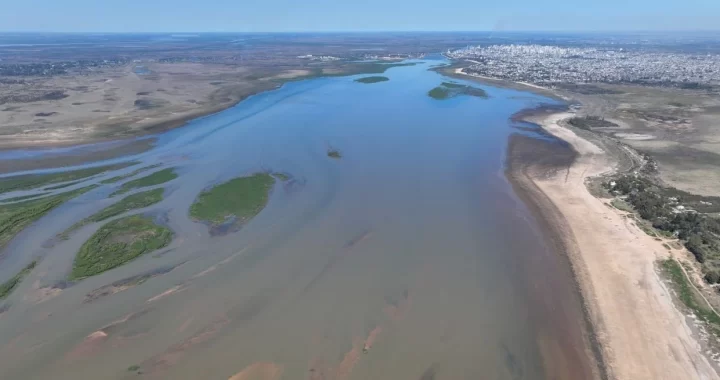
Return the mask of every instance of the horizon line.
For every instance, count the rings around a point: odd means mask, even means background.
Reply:
[[[271,30],[261,31],[61,31],[19,30],[15,31],[11,30],[4,31],[0,29],[0,35],[5,34],[327,34],[340,33],[363,34],[392,33],[493,33],[497,34],[506,33],[622,33],[720,33],[720,29],[669,29],[663,30],[659,29],[617,30],[571,30],[556,29],[552,30],[295,30],[275,31]]]

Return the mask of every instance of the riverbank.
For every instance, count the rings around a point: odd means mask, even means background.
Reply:
[[[508,154],[508,177],[522,198],[530,202],[530,208],[556,239],[571,262],[599,348],[599,356],[604,363],[608,379],[677,379],[681,378],[718,379],[716,370],[702,353],[701,348],[683,314],[674,306],[672,294],[657,273],[656,262],[670,255],[661,243],[649,236],[605,201],[592,195],[585,185],[588,178],[613,171],[619,163],[614,158],[596,145],[563,126],[563,120],[569,118],[571,113],[553,113],[530,121],[540,124],[543,130],[568,143],[575,154],[564,151],[557,157],[540,148],[527,137],[517,135],[511,139]]]

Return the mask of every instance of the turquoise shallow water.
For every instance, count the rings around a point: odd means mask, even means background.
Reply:
[[[486,87],[489,99],[463,96],[441,101],[426,96],[428,91],[447,79],[427,69],[443,61],[427,60],[386,71],[390,81],[372,84],[354,83],[357,77],[327,78],[290,83],[278,90],[257,95],[228,110],[198,120],[159,136],[156,148],[135,157],[143,165],[158,163],[179,168],[180,177],[166,185],[166,200],[144,211],[167,224],[177,235],[169,248],[74,285],[63,282],[78,248],[100,225],[87,225],[66,242],[48,240],[74,222],[113,202],[105,197],[122,183],[103,186],[67,203],[19,235],[6,249],[0,272],[2,281],[35,257],[43,258],[35,271],[4,304],[6,311],[0,315],[0,378],[96,379],[141,376],[184,379],[226,378],[258,361],[281,372],[282,378],[343,379],[513,379],[588,378],[589,365],[585,353],[582,312],[563,258],[548,249],[526,207],[515,197],[504,176],[505,156],[513,112],[551,100],[515,91]],[[289,173],[293,180],[275,186],[268,207],[239,232],[212,237],[205,226],[187,218],[188,205],[204,188],[230,178],[265,170]],[[88,302],[85,295],[96,289],[148,271],[160,273],[140,285]],[[335,161],[325,155],[329,146],[341,150],[343,158]],[[115,172],[91,179],[80,186],[119,174]]]

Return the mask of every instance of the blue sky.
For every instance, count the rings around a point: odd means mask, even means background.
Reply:
[[[490,30],[577,31],[608,30],[615,31],[646,30],[720,30],[720,0],[462,0],[238,0],[4,0],[0,6],[0,31],[110,32],[164,32],[168,31],[217,32],[308,31],[392,31],[397,30],[416,31]]]

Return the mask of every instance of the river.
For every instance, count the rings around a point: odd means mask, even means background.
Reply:
[[[592,377],[593,365],[587,348],[585,319],[567,261],[550,247],[527,207],[514,194],[504,175],[507,140],[512,133],[527,133],[512,127],[511,114],[552,100],[512,90],[483,86],[490,98],[460,96],[445,100],[432,99],[427,92],[447,79],[427,69],[444,61],[428,59],[386,71],[387,82],[364,84],[354,82],[355,77],[324,78],[288,83],[280,89],[256,95],[229,109],[158,136],[156,148],[131,158],[143,163],[76,185],[81,186],[149,164],[178,168],[179,178],[166,184],[166,199],[144,212],[166,223],[176,234],[171,246],[115,269],[75,284],[64,282],[79,246],[101,225],[90,223],[66,241],[52,241],[52,237],[77,221],[114,202],[106,198],[119,184],[104,185],[71,201],[22,232],[7,248],[0,272],[4,279],[38,256],[38,266],[3,304],[0,316],[0,379],[108,379],[123,378],[225,379],[244,370],[236,379],[583,379]],[[206,226],[188,219],[188,207],[202,189],[231,178],[266,170],[290,174],[290,182],[276,184],[267,207],[240,231],[211,237]],[[89,292],[149,271],[154,275],[141,284],[86,302]],[[342,158],[334,161],[325,155],[329,146],[341,150]]]

